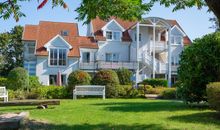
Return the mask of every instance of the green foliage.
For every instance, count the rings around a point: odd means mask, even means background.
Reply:
[[[1,77],[0,78],[0,86],[6,86],[7,84],[7,78]]]
[[[138,88],[139,93],[144,96],[146,93],[147,95],[147,91],[152,89],[154,88],[150,85],[139,85]]]
[[[95,85],[105,85],[106,89],[106,97],[117,97],[118,95],[118,93],[117,88],[119,84],[119,80],[116,72],[111,70],[100,70],[100,71],[96,73],[92,80],[92,84]]]
[[[163,91],[162,92],[161,94],[160,92],[160,97],[164,99],[176,99],[176,88],[167,88]]]
[[[16,91],[8,89],[7,91],[8,91],[9,100],[15,100],[13,99],[17,100],[21,100],[26,99],[26,91],[20,90],[14,90]]]
[[[40,87],[39,87],[31,89],[31,91],[27,93],[26,98],[31,99],[61,99],[66,98],[68,93],[67,92],[66,88],[61,86],[42,86]]]
[[[183,84],[179,86],[177,91],[179,96],[186,102],[195,102],[206,101],[206,85],[210,82],[220,81],[220,49],[220,32],[216,32],[216,33],[209,34],[201,38],[195,40],[191,46],[187,47],[184,51],[181,56],[180,66],[178,70],[178,75],[179,79],[182,83]]]
[[[37,76],[29,76],[29,87],[30,89],[40,87],[41,85]]]
[[[2,54],[0,57],[0,75],[7,76],[8,74],[13,68],[18,67],[22,67],[23,65],[23,48],[22,37],[23,27],[19,26],[15,26],[10,32],[0,33],[0,54]]]
[[[15,68],[9,72],[8,79],[7,87],[8,89],[17,90],[27,90],[29,89],[28,80],[28,73],[25,69],[21,67],[16,67],[18,68]]]
[[[88,73],[81,70],[78,70],[73,72],[69,75],[68,80],[68,86],[71,87],[75,87],[75,85],[89,85],[91,80],[91,77]]]
[[[212,82],[214,83],[210,83],[207,85],[207,89],[206,87],[208,101],[211,107],[220,112],[220,82]]]
[[[151,86],[155,87],[159,86],[168,87],[168,81],[163,79],[146,79],[144,80],[143,80],[141,84],[147,85],[151,85]]]
[[[121,85],[131,85],[132,83],[131,79],[132,73],[131,71],[125,68],[121,68],[116,71]]]
[[[91,81],[91,77],[88,73],[81,70],[77,70],[73,72],[69,75],[68,80],[68,84],[67,88],[69,93],[69,96],[71,96],[74,88],[75,88],[76,85],[89,85]]]

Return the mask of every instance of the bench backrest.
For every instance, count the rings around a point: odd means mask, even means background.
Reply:
[[[4,87],[0,87],[0,96],[4,96],[6,93],[6,88]]]
[[[75,91],[104,91],[105,90],[105,86],[91,85],[83,85],[81,86],[75,86]]]

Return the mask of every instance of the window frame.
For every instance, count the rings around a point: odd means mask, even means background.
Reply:
[[[107,41],[121,41],[122,37],[122,32],[121,31],[117,31],[107,30],[105,32],[105,36]],[[111,39],[108,39],[107,34],[107,33],[111,33]],[[119,38],[120,39],[116,39],[115,37],[116,35],[114,34],[118,33],[119,35],[118,34]]]
[[[139,33],[139,42],[143,41],[142,40],[142,35],[143,34]],[[135,41],[137,41],[137,33],[135,33],[134,38]]]
[[[105,53],[105,62],[119,62],[120,60],[120,53]],[[116,54],[118,59],[117,60],[113,59],[113,55]],[[110,60],[107,60],[107,55],[110,55]]]
[[[64,48],[49,48],[48,64],[49,67],[65,67],[69,64],[67,62],[68,60],[68,55],[67,57],[68,53],[68,49]],[[51,49],[57,50],[57,64],[55,65],[51,65]],[[60,65],[59,61],[60,63],[60,52],[59,54],[60,50],[65,50],[65,65]]]
[[[91,56],[90,52],[82,52],[82,63],[90,63],[91,61]],[[86,59],[86,61],[84,61],[84,53],[85,53],[89,54],[89,58],[88,60]],[[87,55],[86,57],[87,59],[88,58]]]
[[[171,45],[182,45],[183,43],[183,37],[182,36],[172,35],[170,37],[171,41]],[[177,44],[177,40],[178,42],[177,38],[180,38],[181,41],[180,44]],[[173,38],[173,43],[172,41]]]

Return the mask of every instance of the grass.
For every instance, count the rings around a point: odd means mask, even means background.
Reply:
[[[142,130],[146,129],[155,130],[162,130],[166,129],[173,130],[211,130],[220,129],[220,120],[216,116],[216,112],[212,111],[207,108],[193,108],[186,105],[178,101],[164,100],[157,100],[135,99],[108,99],[104,100],[98,99],[80,99],[75,101],[71,100],[62,100],[61,105],[59,106],[52,106],[48,109],[43,110],[37,109],[33,106],[7,107],[0,107],[0,113],[10,112],[29,111],[32,120],[36,120],[30,122],[28,127],[31,129],[66,130],[102,130]]]

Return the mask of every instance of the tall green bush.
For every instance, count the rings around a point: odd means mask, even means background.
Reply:
[[[30,89],[40,87],[41,85],[37,76],[29,76],[29,87]]]
[[[211,107],[220,112],[220,82],[214,82],[209,84],[208,84],[206,89],[207,93],[207,95],[208,101]]]
[[[27,90],[29,89],[28,80],[28,73],[25,69],[21,67],[16,67],[18,68],[15,68],[9,72],[8,79],[7,87],[8,89],[17,90]]]
[[[92,83],[94,85],[105,85],[106,87],[106,96],[109,97],[117,97],[118,95],[117,87],[119,86],[119,80],[116,72],[111,70],[99,70],[101,71],[97,72],[93,78]]]
[[[180,66],[178,70],[178,75],[179,79],[182,83],[178,88],[178,95],[180,95],[183,100],[187,102],[196,102],[205,101],[207,100],[206,95],[206,85],[210,82],[220,81],[220,49],[220,32],[216,32],[216,33],[209,34],[201,38],[194,40],[193,44],[186,48],[183,52],[181,56]]]
[[[133,73],[129,70],[125,68],[121,68],[116,71],[121,85],[128,85],[132,84],[131,78],[132,74]]]
[[[0,78],[0,86],[6,86],[7,84],[7,78],[1,77]]]
[[[164,79],[146,79],[142,81],[142,84],[146,85],[150,85],[154,87],[160,86],[167,87],[168,87],[168,81]]]

